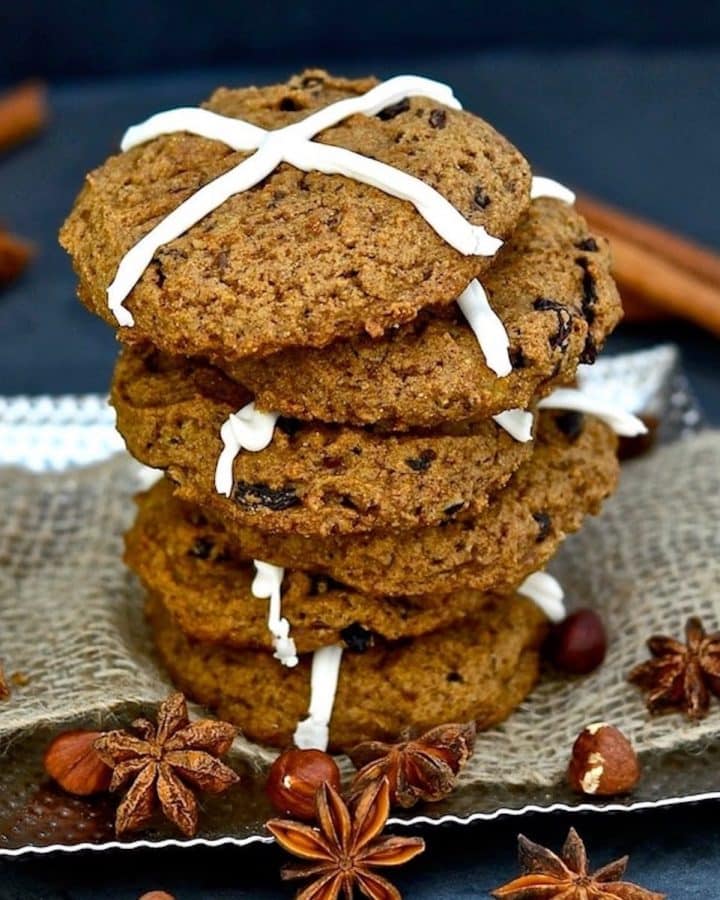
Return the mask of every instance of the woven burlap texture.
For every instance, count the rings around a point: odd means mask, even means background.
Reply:
[[[546,674],[535,692],[504,725],[479,736],[476,754],[462,777],[465,782],[550,785],[563,775],[573,738],[588,723],[604,719],[620,726],[642,752],[667,750],[720,735],[720,701],[715,701],[710,716],[695,725],[676,715],[653,718],[647,714],[641,694],[624,680],[629,668],[646,657],[645,640],[652,632],[681,635],[686,617],[700,614],[711,627],[720,627],[720,432],[707,432],[625,465],[620,489],[598,518],[588,520],[580,533],[568,539],[550,568],[564,585],[571,605],[594,605],[606,621],[610,639],[607,661],[596,673],[581,679],[563,679]],[[14,688],[11,700],[0,703],[0,739],[7,740],[44,723],[107,722],[128,703],[155,703],[168,694],[169,682],[155,660],[143,617],[141,592],[121,562],[122,534],[134,515],[132,495],[141,485],[142,471],[122,454],[101,465],[57,475],[32,475],[17,469],[0,469],[0,655],[8,672],[19,671],[30,677],[27,686]],[[268,755],[263,749],[242,740],[236,750],[254,763]]]

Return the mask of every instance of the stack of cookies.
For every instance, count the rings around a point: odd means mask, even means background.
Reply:
[[[76,267],[81,301],[116,327],[123,345],[111,390],[119,429],[136,459],[166,473],[138,502],[138,516],[127,537],[126,561],[147,588],[147,615],[162,659],[177,685],[264,744],[346,748],[365,738],[394,738],[403,728],[474,719],[482,729],[503,720],[534,687],[548,617],[562,616],[561,587],[542,570],[561,542],[614,488],[617,476],[615,431],[633,431],[633,419],[591,401],[573,386],[578,365],[591,362],[621,315],[605,241],[589,234],[566,188],[533,176],[524,157],[486,122],[462,110],[449,87],[420,78],[345,80],[312,69],[277,87],[218,90],[202,108],[171,110],[129,130],[121,152],[90,175],[60,236]]]

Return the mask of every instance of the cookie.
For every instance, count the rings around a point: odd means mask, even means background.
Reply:
[[[583,218],[570,206],[552,199],[534,201],[513,235],[500,251],[482,281],[493,308],[503,322],[509,337],[513,372],[501,379],[487,366],[477,338],[455,304],[422,312],[413,323],[392,329],[377,341],[366,335],[335,342],[322,349],[290,349],[263,359],[250,359],[224,366],[230,376],[251,388],[260,407],[298,418],[362,425],[375,423],[389,430],[402,430],[491,416],[511,407],[525,407],[557,385],[572,382],[579,362],[591,362],[622,315],[620,299],[610,272],[608,241],[590,236]]]
[[[538,419],[533,455],[491,501],[489,506],[478,518],[461,518],[449,507],[445,523],[438,526],[399,533],[388,531],[311,540],[297,535],[264,535],[252,529],[233,527],[227,532],[243,553],[254,556],[263,552],[268,562],[326,574],[365,593],[389,596],[409,596],[439,592],[449,593],[464,588],[509,594],[532,572],[542,568],[567,534],[577,530],[586,514],[597,513],[603,500],[615,489],[619,468],[616,454],[617,438],[605,424],[591,417],[572,413],[542,412]]]
[[[403,729],[413,726],[423,730],[448,721],[476,721],[482,730],[503,721],[530,691],[538,679],[540,645],[546,630],[546,619],[533,603],[514,595],[490,603],[481,613],[459,625],[414,640],[377,644],[363,653],[344,652],[330,726],[330,751],[343,751],[366,739],[394,739]],[[282,748],[290,745],[297,723],[306,717],[310,698],[310,660],[306,655],[294,669],[283,668],[268,652],[231,650],[214,644],[189,640],[156,596],[149,596],[147,611],[157,649],[175,684],[189,696],[237,725],[248,739]]]
[[[160,247],[124,305],[134,316],[134,326],[119,329],[120,339],[129,343],[152,342],[165,351],[228,361],[267,354],[292,346],[322,346],[338,338],[366,332],[377,336],[393,325],[411,320],[423,306],[450,303],[492,263],[489,257],[462,255],[440,237],[411,204],[346,177],[301,171],[283,163],[258,185],[229,199],[178,238]],[[314,140],[369,156],[423,180],[447,199],[468,221],[501,239],[510,235],[529,202],[531,176],[527,162],[510,143],[480,118],[418,96],[372,116],[356,115],[319,134]],[[79,281],[79,296],[89,309],[117,326],[105,295],[124,256],[158,223],[206,184],[238,165],[248,154],[216,141],[181,132],[163,136],[113,157],[89,175],[61,234],[61,244],[70,253]],[[365,94],[376,82],[372,79],[348,80],[311,70],[280,86],[216,90],[204,108],[269,129],[284,127],[338,100]]]
[[[215,467],[223,447],[219,432],[224,421],[248,399],[241,388],[212,367],[127,347],[117,363],[112,389],[118,427],[133,455],[147,465],[168,470],[181,498],[214,512],[227,526],[253,526],[264,531],[313,535],[367,531],[373,528],[409,528],[439,523],[451,508],[481,511],[489,498],[533,452],[530,445],[517,442],[491,420],[454,426],[443,431],[386,435],[367,429],[279,420],[271,444],[259,452],[241,451],[234,461],[234,485],[229,499],[216,491]]]
[[[254,597],[251,588],[256,568],[246,560],[234,558],[225,530],[209,522],[199,510],[174,498],[171,485],[164,479],[138,498],[138,515],[126,536],[125,560],[149,592],[158,596],[188,637],[238,648],[273,650],[272,637],[268,629],[268,600]],[[411,598],[387,598],[366,596],[324,576],[286,570],[282,583],[282,615],[290,622],[290,633],[300,654],[337,642],[354,649],[371,646],[379,639],[394,640],[421,635],[443,628],[481,610],[488,602],[488,596],[470,589]]]

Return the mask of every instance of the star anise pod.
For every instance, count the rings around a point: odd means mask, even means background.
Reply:
[[[458,773],[473,753],[476,733],[475,723],[448,724],[437,727],[412,740],[406,731],[398,743],[390,744],[377,741],[370,741],[359,744],[349,752],[350,759],[359,770],[355,776],[350,789],[351,797],[355,797],[369,785],[385,777],[389,782],[391,804],[408,808],[420,801],[437,801],[451,793],[455,786]]]
[[[423,839],[415,837],[378,837],[384,828],[390,809],[388,784],[386,778],[370,785],[359,798],[352,814],[337,791],[325,782],[316,793],[318,828],[290,820],[272,819],[265,824],[281,846],[292,854],[310,861],[306,864],[286,866],[282,871],[283,880],[310,878],[315,879],[297,894],[297,900],[336,900],[342,891],[346,900],[351,900],[355,887],[372,900],[401,900],[400,892],[389,882],[371,870],[375,867],[398,866],[417,856],[426,847]]]
[[[648,640],[648,647],[654,658],[638,665],[630,672],[628,679],[647,692],[646,704],[652,713],[671,708],[677,708],[685,712],[688,718],[697,720],[706,716],[709,710],[711,693],[720,696],[720,631],[707,635],[700,619],[693,617],[686,622],[686,644],[670,637],[657,635]]]
[[[156,725],[141,717],[130,725],[136,734],[118,730],[106,733],[95,742],[95,748],[105,763],[113,769],[109,790],[114,791],[133,781],[116,811],[116,832],[121,834],[140,829],[150,821],[158,803],[164,815],[187,836],[193,836],[197,830],[198,810],[197,801],[189,785],[212,794],[221,793],[237,782],[240,776],[217,758],[229,751],[237,730],[226,722],[205,719],[190,722],[184,696],[178,692],[169,696],[159,707]]]
[[[592,873],[588,872],[588,861],[584,843],[572,827],[569,832],[560,856],[520,835],[518,839],[520,864],[524,874],[492,892],[493,897],[506,900],[664,900],[666,895],[651,891],[629,882],[621,881],[628,863],[627,856],[612,862]]]

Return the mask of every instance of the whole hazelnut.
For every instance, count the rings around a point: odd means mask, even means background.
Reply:
[[[162,890],[152,890],[141,895],[137,900],[175,900],[174,896]]]
[[[291,749],[278,756],[270,768],[266,784],[266,792],[270,801],[279,812],[302,820],[311,821],[315,819],[315,795],[321,785],[327,783],[339,792],[341,779],[339,769],[333,758],[328,754],[319,750],[308,749],[304,750]]]
[[[84,796],[107,791],[113,771],[101,760],[94,747],[95,740],[101,736],[102,732],[86,730],[72,730],[60,734],[54,738],[45,751],[44,766],[46,773],[61,787],[70,794]]]
[[[607,723],[602,722],[589,725],[578,735],[573,747],[567,775],[570,786],[577,792],[589,795],[608,796],[630,792],[635,787],[639,780],[641,772],[637,756],[631,743],[619,729]]]
[[[604,660],[607,647],[607,638],[603,622],[596,612],[590,609],[581,609],[569,615],[551,630],[547,645],[547,655],[554,665],[562,671],[572,674],[588,674],[599,666]]]

